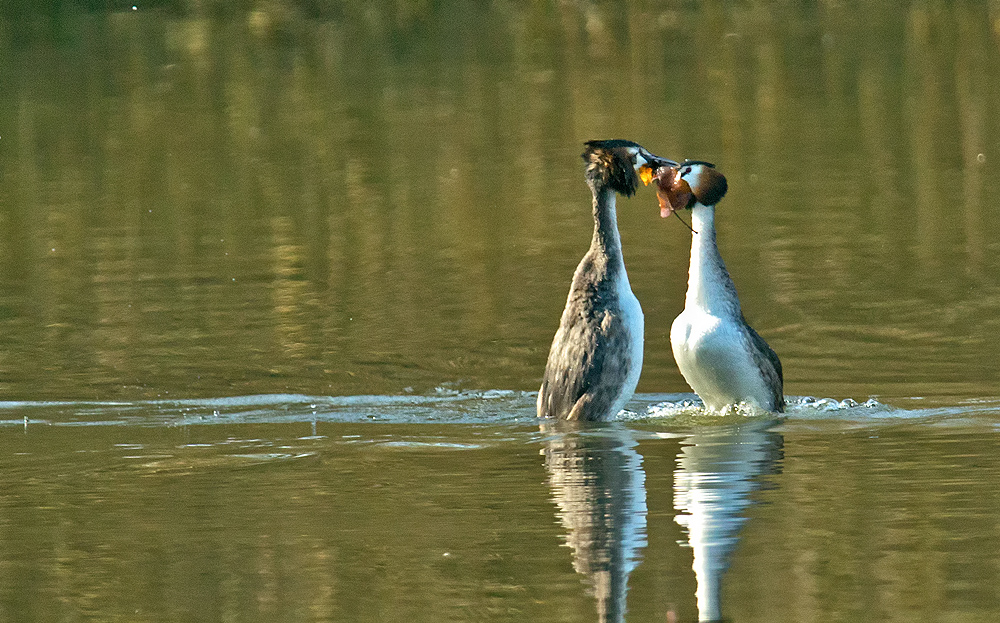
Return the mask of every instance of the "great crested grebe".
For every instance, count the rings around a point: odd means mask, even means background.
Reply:
[[[641,179],[648,184],[655,170],[677,163],[654,156],[638,144],[624,140],[587,141],[582,156],[586,164],[585,175],[593,195],[594,232],[590,248],[576,269],[560,324],[552,343],[537,401],[537,416],[574,420],[600,420],[617,414],[633,394],[641,371],[643,352],[644,320],[639,302],[631,290],[623,259],[616,217],[616,192],[629,197],[634,194]]]
[[[717,247],[714,221],[715,207],[727,191],[726,179],[711,163],[688,160],[678,165],[661,168],[657,174],[658,193],[664,218],[679,209],[690,209],[692,216],[692,240],[688,287],[683,311],[672,323],[670,338],[674,358],[684,378],[711,411],[722,412],[727,406],[747,403],[771,412],[784,412],[782,365],[777,355],[744,319],[735,287]]]

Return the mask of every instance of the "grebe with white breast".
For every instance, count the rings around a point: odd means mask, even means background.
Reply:
[[[582,156],[586,164],[585,175],[593,195],[594,232],[591,245],[575,271],[565,308],[551,347],[537,401],[537,416],[574,420],[602,420],[617,414],[633,394],[640,375],[643,355],[644,321],[642,309],[630,286],[623,259],[616,215],[616,192],[627,197],[634,194],[640,180],[648,184],[655,170],[676,163],[653,155],[636,143],[623,140],[587,141]]]
[[[684,378],[711,411],[722,412],[726,407],[747,403],[771,412],[784,412],[782,365],[777,355],[765,341],[745,320],[735,287],[718,249],[714,221],[716,204],[722,199],[728,188],[725,177],[709,162],[688,160],[678,165],[665,167],[657,172],[658,195],[663,218],[680,209],[690,209],[692,216],[692,240],[688,287],[683,311],[672,323],[670,338],[674,358]]]

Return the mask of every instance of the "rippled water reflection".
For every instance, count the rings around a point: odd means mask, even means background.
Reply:
[[[1000,385],[1000,222],[993,197],[1000,186],[1000,16],[994,3],[836,3],[254,2],[70,2],[0,6],[0,579],[0,620],[533,621],[690,621],[719,615],[734,621],[997,620]],[[537,423],[532,404],[572,272],[591,236],[590,200],[578,157],[584,139],[631,137],[662,156],[716,161],[732,188],[719,210],[719,242],[751,322],[783,358],[790,409],[783,421],[703,417],[669,356],[668,327],[682,306],[689,232],[662,219],[649,188],[621,204],[619,218],[626,264],[648,324],[641,393],[613,424],[579,428]]]
[[[1000,402],[951,409],[902,409],[886,405],[836,406],[829,401],[797,398],[783,420],[698,417],[684,395],[640,395],[620,422],[586,426],[534,421],[532,393],[443,391],[430,396],[329,398],[290,395],[134,403],[7,403],[0,406],[0,467],[7,481],[0,502],[0,612],[15,621],[93,615],[143,620],[276,618],[287,620],[428,620],[480,618],[507,620],[675,620],[802,621],[833,616],[908,621],[915,612],[986,622],[1000,609],[992,583],[996,578],[999,463],[995,451]]]
[[[788,393],[852,399],[922,397],[941,402],[996,395],[1000,308],[999,221],[989,206],[1000,181],[991,136],[997,135],[1000,74],[995,11],[986,6],[906,4],[849,8],[845,5],[600,5],[436,4],[223,6],[155,1],[121,11],[68,3],[63,11],[24,3],[0,12],[0,198],[0,389],[5,400],[129,400],[278,393],[333,395],[427,393],[437,386],[536,390],[572,272],[591,236],[590,200],[578,159],[584,139],[629,137],[668,157],[703,157],[720,165],[732,188],[719,213],[719,241],[751,322],[784,358]],[[618,210],[626,265],[646,315],[648,345],[640,392],[686,392],[667,345],[669,325],[682,306],[689,233],[675,221],[661,221],[652,191],[645,189]]]

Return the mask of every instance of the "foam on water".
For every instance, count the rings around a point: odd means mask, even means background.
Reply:
[[[178,426],[235,423],[341,422],[414,424],[418,423],[497,424],[533,423],[535,419],[534,393],[504,390],[460,391],[440,388],[430,395],[390,395],[314,396],[291,394],[256,395],[199,399],[160,400],[128,402],[0,402],[0,426],[58,425],[63,426]]]
[[[334,422],[355,423],[500,425],[505,426],[538,425],[535,415],[536,393],[508,390],[465,391],[439,388],[428,395],[313,396],[294,394],[255,395],[198,399],[178,399],[128,402],[50,402],[12,401],[0,402],[0,426],[181,426],[244,423]],[[615,420],[622,422],[684,427],[737,423],[748,418],[776,420],[788,425],[831,422],[854,426],[917,420],[925,420],[936,425],[988,420],[1000,427],[1000,398],[963,399],[951,405],[920,408],[901,408],[870,398],[864,401],[804,396],[788,396],[786,413],[778,415],[758,411],[747,405],[740,405],[720,415],[707,413],[694,394],[638,394]],[[920,400],[913,398],[908,403],[919,404]]]

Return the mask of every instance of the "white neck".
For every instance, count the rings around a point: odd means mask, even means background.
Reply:
[[[740,316],[741,312],[736,290],[717,247],[714,220],[715,206],[707,206],[697,203],[692,211],[692,227],[696,233],[692,234],[692,241],[688,287],[685,303],[685,307],[698,307],[714,315],[727,316]]]

